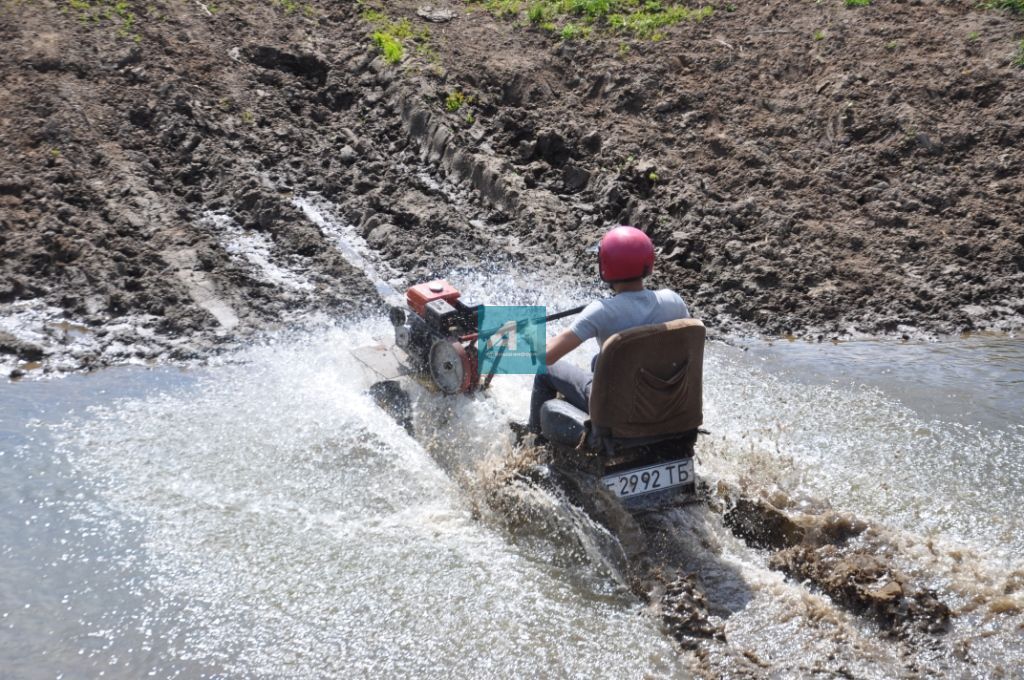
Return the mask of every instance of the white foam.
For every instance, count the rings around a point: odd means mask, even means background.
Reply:
[[[276,247],[271,239],[264,233],[244,230],[226,215],[209,212],[202,218],[217,232],[225,250],[235,262],[247,264],[258,279],[285,290],[307,293],[312,292],[315,286],[301,270],[301,263],[293,262],[296,258],[292,256],[293,263],[284,264],[279,256],[275,258]]]

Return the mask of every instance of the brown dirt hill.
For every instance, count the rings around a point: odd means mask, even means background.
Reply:
[[[397,273],[412,279],[504,257],[576,281],[594,276],[588,247],[610,223],[631,222],[649,231],[662,252],[657,282],[677,287],[703,317],[721,329],[806,333],[949,331],[977,328],[1019,328],[1024,311],[1024,97],[1024,70],[1010,64],[1024,27],[1021,17],[964,3],[894,3],[847,9],[839,0],[820,3],[730,2],[705,21],[669,27],[658,42],[595,29],[587,39],[566,40],[529,24],[524,3],[516,17],[496,17],[482,4],[433,3],[455,15],[445,23],[426,22],[412,1],[377,6],[393,20],[408,18],[411,30],[400,65],[388,65],[370,39],[369,4],[326,2],[112,2],[108,0],[1,0],[0,10],[0,295],[0,318],[35,300],[59,308],[57,316],[85,324],[96,341],[83,350],[62,349],[68,328],[43,324],[38,338],[10,337],[7,352],[69,356],[75,365],[193,356],[257,330],[298,322],[317,309],[339,316],[378,305],[371,283],[341,256],[332,232],[304,218],[292,199],[315,191],[334,202],[339,220],[352,222]],[[266,258],[303,278],[303,285],[283,285],[230,246],[232,237],[262,244]],[[468,100],[451,112],[445,100],[458,91]]]
[[[1010,65],[1024,26],[1020,17],[981,10],[973,3],[880,2],[850,9],[841,2],[741,2],[717,7],[711,20],[672,27],[661,42],[608,39],[562,42],[537,29],[517,30],[478,11],[448,30],[450,80],[477,95],[483,115],[494,120],[485,141],[531,183],[548,188],[574,207],[567,223],[542,226],[533,237],[544,242],[556,231],[574,235],[558,242],[585,263],[576,244],[591,242],[609,222],[631,223],[650,231],[663,252],[660,281],[678,287],[710,320],[748,320],[770,334],[813,329],[886,333],[912,328],[940,333],[975,328],[1018,328],[1024,311],[1024,70]]]

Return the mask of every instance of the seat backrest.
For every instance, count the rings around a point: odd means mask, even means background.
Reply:
[[[702,321],[694,319],[681,319],[669,322],[636,327],[612,336],[604,343],[595,368],[590,398],[590,417],[592,425],[616,438],[642,438],[685,433],[702,425],[702,380],[703,358],[706,331]]]

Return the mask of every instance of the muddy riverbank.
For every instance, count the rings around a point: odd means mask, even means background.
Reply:
[[[190,3],[4,2],[0,7],[0,137],[0,354],[6,371],[199,358],[265,331],[359,314],[382,304],[372,282],[338,250],[338,235],[304,215],[295,199],[319,195],[334,202],[337,224],[349,225],[390,265],[388,276],[401,283],[501,259],[577,282],[594,277],[588,247],[610,223],[634,223],[652,234],[661,256],[656,283],[676,287],[715,330],[808,336],[951,333],[969,329],[1018,329],[1024,314],[1024,71],[1012,64],[1024,27],[1021,17],[964,3],[878,3],[853,9],[841,3],[728,3],[704,18],[665,27],[658,41],[560,16],[545,27],[531,22],[525,4],[435,3],[433,14],[414,3]],[[402,45],[401,61],[390,65],[369,36],[391,31]],[[566,32],[572,20],[587,30]]]

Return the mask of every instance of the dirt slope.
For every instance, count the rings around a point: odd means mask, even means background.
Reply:
[[[0,10],[0,303],[0,352],[68,367],[195,356],[260,330],[298,323],[318,310],[337,317],[380,304],[370,282],[338,253],[336,228],[305,218],[293,200],[316,193],[331,201],[339,223],[351,222],[401,277],[413,279],[503,257],[576,280],[594,276],[588,247],[608,225],[623,221],[647,229],[661,250],[658,283],[675,286],[717,330],[801,334],[937,332],[1021,326],[1024,306],[1024,70],[1011,64],[1024,27],[1021,17],[961,3],[879,3],[851,9],[841,3],[733,2],[703,21],[669,27],[657,43],[596,29],[585,39],[566,40],[530,24],[525,13],[498,18],[482,4],[434,3],[454,16],[443,24],[425,21],[413,1],[378,4],[390,21],[410,20],[402,63],[389,66],[368,37],[381,21],[365,14],[373,6],[344,2],[154,2],[2,0]],[[466,97],[456,111],[445,103],[456,91]]]
[[[1019,326],[1024,307],[1024,96],[1024,71],[1009,64],[1024,24],[1017,18],[978,10],[972,3],[877,3],[872,7],[848,8],[840,2],[816,3],[738,3],[701,23],[676,26],[662,42],[587,41],[558,43],[542,31],[521,31],[476,12],[451,30],[451,80],[478,94],[484,114],[495,121],[486,140],[530,182],[549,188],[576,207],[553,230],[595,238],[608,222],[633,223],[650,231],[663,251],[662,281],[682,289],[708,319],[753,321],[767,333],[819,329],[892,333],[904,326],[936,331]],[[562,139],[547,153],[538,143],[546,132]],[[538,240],[551,238],[541,225]]]

